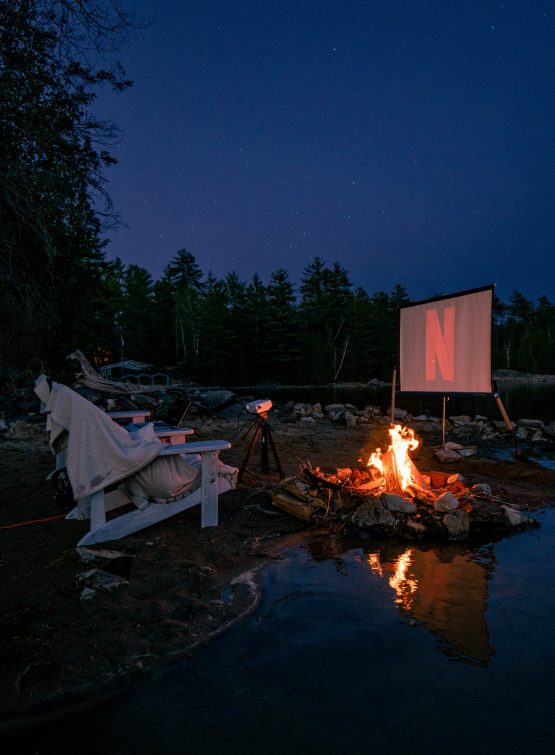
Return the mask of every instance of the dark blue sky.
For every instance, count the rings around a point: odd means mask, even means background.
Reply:
[[[354,285],[373,293],[402,283],[414,299],[495,283],[502,299],[516,289],[533,299],[543,293],[555,301],[555,43],[554,4],[546,1],[448,1],[298,0],[287,2],[243,0],[128,0],[144,15],[155,14],[153,25],[122,49],[120,56],[135,87],[122,95],[102,97],[98,110],[121,126],[124,138],[114,151],[120,163],[109,171],[111,197],[129,227],[113,232],[107,254],[145,267],[156,277],[180,247],[193,253],[202,269],[221,277],[234,269],[244,281],[257,271],[266,283],[272,271],[285,266],[295,283],[315,255],[346,266]]]

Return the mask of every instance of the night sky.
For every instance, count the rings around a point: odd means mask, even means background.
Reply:
[[[146,267],[156,279],[180,247],[192,252],[203,271],[222,277],[234,269],[244,281],[257,271],[265,283],[279,266],[288,269],[295,284],[314,255],[346,267],[353,283],[372,293],[402,284],[414,300],[497,282],[497,294],[505,300],[515,288],[534,300],[543,293],[555,301],[555,155],[555,5],[551,2],[426,1],[300,0],[289,2],[266,0],[128,0],[144,16],[156,16],[151,26],[128,42],[118,55],[135,86],[124,94],[102,96],[96,112],[114,119],[124,136],[113,151],[120,163],[108,171],[110,195],[128,226],[112,233],[107,255]]]

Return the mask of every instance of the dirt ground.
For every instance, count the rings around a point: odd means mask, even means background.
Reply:
[[[15,432],[0,437],[0,565],[2,577],[0,624],[0,727],[8,728],[71,704],[97,697],[178,657],[197,652],[214,635],[226,629],[253,608],[257,600],[256,571],[275,557],[308,526],[273,508],[269,493],[279,480],[277,474],[260,474],[260,445],[255,448],[242,486],[220,497],[220,526],[201,530],[198,507],[120,541],[99,546],[122,553],[110,569],[129,580],[127,584],[83,602],[76,577],[90,567],[80,561],[74,546],[87,529],[87,522],[63,520],[54,501],[54,491],[45,478],[54,465],[42,423],[19,423]],[[273,435],[285,475],[296,474],[305,462],[331,468],[355,465],[358,458],[385,444],[386,427],[375,425],[346,428],[322,419],[314,424],[300,422],[285,424],[272,420]],[[462,473],[469,483],[489,482],[494,493],[532,510],[555,504],[555,473],[528,462],[509,463],[489,460],[478,455],[444,468]],[[233,447],[222,455],[222,461],[240,467],[249,444],[234,419],[201,419],[195,428],[197,440],[223,438],[232,441]],[[422,472],[442,468],[432,455],[439,438],[427,437],[416,463]],[[20,527],[5,527],[20,522],[33,522]]]

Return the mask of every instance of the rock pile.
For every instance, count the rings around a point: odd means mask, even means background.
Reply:
[[[403,496],[380,490],[373,492],[368,473],[347,469],[337,470],[337,475],[326,474],[319,469],[305,468],[301,475],[284,479],[271,497],[275,506],[307,522],[332,524],[343,530],[364,530],[377,537],[397,536],[407,540],[438,540],[463,541],[474,535],[487,535],[504,534],[517,528],[538,526],[535,520],[523,513],[518,505],[506,501],[492,494],[490,486],[483,483],[468,487],[460,474],[449,475],[438,470],[424,476],[430,488]]]
[[[126,383],[126,392],[118,392],[118,384],[113,382],[113,392],[93,388],[78,380],[73,389],[107,411],[144,409],[151,412],[150,420],[164,420],[174,425],[185,417],[199,415],[215,415],[230,418],[245,412],[245,404],[255,396],[238,396],[230,390],[222,388],[204,387],[189,383],[170,385],[143,392],[139,385],[134,393]],[[350,403],[314,404],[291,401],[281,406],[275,402],[271,417],[283,423],[307,423],[329,422],[349,427],[364,425],[388,425],[390,415],[383,413],[380,407],[371,405],[360,408]],[[446,455],[441,461],[449,461],[449,455],[453,460],[466,454],[453,452],[472,447],[472,443],[503,440],[507,435],[504,423],[481,416],[456,415],[447,418],[446,433],[461,445],[444,448]],[[34,381],[25,386],[0,396],[0,433],[17,432],[17,422],[31,423],[40,421],[38,400],[33,391]],[[555,443],[555,420],[548,424],[536,419],[521,419],[513,424],[514,436],[524,444]],[[440,435],[442,430],[441,419],[430,415],[413,415],[398,406],[394,412],[395,420],[411,426],[416,432]]]

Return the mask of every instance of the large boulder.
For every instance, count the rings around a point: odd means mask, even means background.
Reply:
[[[371,529],[378,528],[382,531],[394,531],[396,524],[396,520],[393,514],[383,506],[379,499],[370,499],[361,504],[353,516],[353,522],[359,527],[365,529]]]

